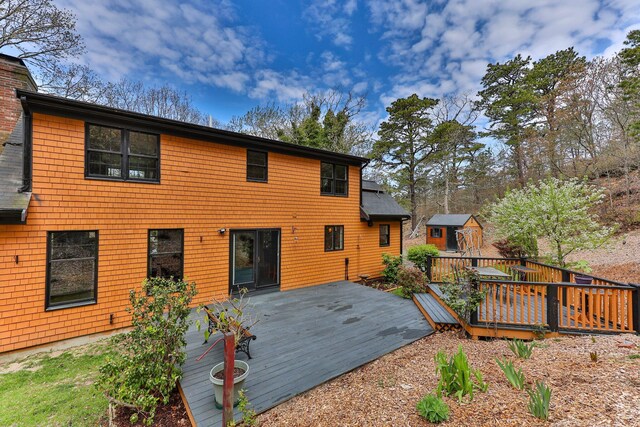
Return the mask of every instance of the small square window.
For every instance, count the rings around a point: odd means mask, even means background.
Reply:
[[[430,236],[433,238],[441,238],[442,236],[442,229],[440,228],[431,228],[430,231]]]
[[[390,246],[390,225],[388,224],[380,224],[379,227],[379,246],[383,247],[388,246]]]
[[[334,251],[339,251],[344,249],[344,226],[340,225],[330,225],[325,227],[325,252]]]
[[[268,181],[268,156],[267,152],[257,151],[251,150],[247,150],[247,181],[266,182]]]

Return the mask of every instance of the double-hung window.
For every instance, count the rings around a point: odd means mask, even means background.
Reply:
[[[388,224],[380,224],[379,227],[379,246],[382,247],[386,246],[390,246],[390,225]]]
[[[260,182],[268,182],[268,156],[267,152],[251,150],[247,150],[247,181]]]
[[[85,173],[86,177],[128,181],[151,182],[159,182],[160,170],[160,148],[158,135],[113,127],[91,124],[86,124],[86,160]]]
[[[56,231],[47,233],[47,255],[46,300],[45,305],[46,309],[60,308],[95,303],[97,292],[98,231]]]
[[[325,228],[325,252],[335,251],[339,251],[344,249],[344,225],[326,225]]]
[[[348,196],[348,166],[340,164],[336,164],[324,162],[321,162],[321,195],[344,196]]]
[[[150,277],[172,278],[180,281],[183,277],[184,244],[183,246],[184,234],[183,229],[156,229],[149,230],[148,243],[148,272]]]

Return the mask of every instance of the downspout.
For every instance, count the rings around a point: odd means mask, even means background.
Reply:
[[[23,186],[17,191],[21,193],[32,191],[32,116],[25,96],[21,96],[20,101],[24,112],[23,119],[24,134],[23,147]]]
[[[360,168],[360,193],[359,198],[360,196],[359,202],[359,206],[362,207],[363,205],[362,191],[363,175],[363,170],[366,166],[367,167],[371,160],[367,158],[366,162],[363,163]]]

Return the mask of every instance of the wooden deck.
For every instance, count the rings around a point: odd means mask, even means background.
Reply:
[[[320,384],[369,362],[427,335],[432,334],[433,330],[413,302],[394,295],[344,281],[285,292],[276,292],[250,297],[261,320],[251,330],[258,338],[251,343],[250,373],[245,384],[247,395],[253,409],[260,413]],[[223,359],[221,343],[198,363],[195,359],[208,348],[203,344],[203,334],[192,326],[187,335],[187,360],[181,385],[183,394],[194,421],[199,426],[221,425],[221,411],[214,407],[212,386],[209,381],[209,370]],[[240,354],[239,359],[246,360],[246,355]],[[217,337],[210,337],[211,344]]]

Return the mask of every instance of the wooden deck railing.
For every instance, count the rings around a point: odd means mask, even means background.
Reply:
[[[486,292],[486,297],[471,318],[480,325],[498,324],[528,327],[543,325],[553,333],[561,330],[615,332],[633,332],[640,333],[640,285],[623,283],[590,275],[594,281],[589,285],[573,283],[578,272],[553,266],[523,258],[444,257],[432,257],[427,264],[427,277],[433,283],[443,283],[453,278],[454,267],[461,268],[474,266],[483,267],[493,267],[511,274],[510,266],[519,265],[531,268],[536,271],[525,273],[526,281],[514,273],[514,280],[480,280],[479,287]]]

